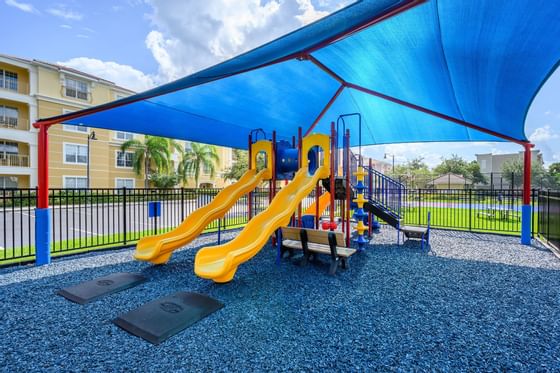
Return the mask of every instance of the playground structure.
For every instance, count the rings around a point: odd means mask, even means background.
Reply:
[[[251,151],[249,171],[242,179],[207,205],[191,214],[179,227],[164,235],[144,239],[137,245],[136,258],[159,264],[167,263],[174,250],[192,241],[206,224],[222,216],[240,197],[254,189],[261,181],[269,180],[270,206],[253,217],[251,196],[248,200],[250,223],[232,240],[222,245],[201,248],[195,257],[195,274],[219,283],[231,281],[240,265],[255,256],[272,236],[279,259],[283,243],[282,230],[289,236],[292,248],[303,250],[305,260],[318,253],[331,253],[331,274],[354,253],[351,242],[363,250],[375,216],[396,228],[398,244],[400,233],[428,244],[430,231],[401,226],[403,185],[363,164],[361,145],[422,142],[471,141],[510,141],[524,148],[523,205],[521,209],[521,243],[531,244],[531,146],[523,130],[527,111],[538,90],[559,63],[560,6],[553,1],[539,7],[529,0],[498,2],[485,1],[363,0],[247,53],[165,85],[114,102],[40,120],[33,124],[38,130],[38,183],[35,216],[35,254],[38,266],[51,263],[52,210],[49,206],[48,129],[55,123],[140,133],[241,148]],[[221,307],[221,303],[198,295],[177,293],[151,302],[119,318],[118,325],[129,330],[160,330],[160,335],[147,336],[157,343]],[[84,301],[107,293],[113,280],[114,291],[127,288],[142,280],[134,276],[122,276],[127,280],[117,286],[114,278],[98,278],[90,284],[93,288],[77,295]],[[315,211],[306,211],[311,218],[304,218],[300,202],[315,188]],[[265,169],[258,172],[256,157],[265,150]],[[319,224],[322,212],[329,210],[327,224]],[[328,193],[328,203],[320,198],[323,186]],[[292,180],[277,192],[279,180]],[[357,231],[352,241],[351,219]],[[345,121],[358,118],[358,127]],[[351,152],[351,147],[360,147],[357,156]],[[294,133],[298,131],[297,149]],[[318,145],[323,152],[312,150]]]
[[[298,131],[297,148],[294,135],[291,145],[285,141],[276,141],[275,131],[268,139],[263,129],[252,130],[249,136],[249,168],[239,180],[222,191],[207,205],[193,212],[176,228],[163,234],[142,238],[136,246],[135,259],[162,265],[169,260],[174,250],[183,247],[197,237],[210,222],[221,217],[243,196],[248,194],[249,222],[234,239],[226,243],[200,249],[196,255],[194,270],[198,276],[222,283],[231,281],[239,265],[255,256],[272,236],[279,254],[282,250],[282,234],[280,229],[288,226],[317,230],[340,231],[345,242],[345,247],[350,248],[353,242],[358,251],[362,251],[371,238],[371,229],[369,225],[375,215],[397,229],[397,238],[400,237],[401,224],[400,205],[404,187],[399,183],[369,167],[364,167],[362,154],[354,155],[350,148],[351,131],[345,120],[351,116],[358,119],[355,126],[360,142],[362,126],[360,114],[354,113],[339,116],[336,126],[332,122],[330,136],[322,134],[312,134],[302,137],[302,130]],[[269,206],[253,218],[251,193],[263,180],[269,183]],[[301,203],[315,188],[315,200],[303,213]],[[356,237],[352,242],[351,219],[355,222]],[[320,223],[321,217],[328,208],[328,221]],[[258,171],[258,157],[264,160],[263,169]],[[280,181],[288,183],[277,192]],[[340,154],[338,146],[342,141],[342,150]],[[340,216],[335,218],[337,209]],[[347,267],[347,257],[343,262]],[[323,194],[321,184],[326,190]],[[263,138],[258,140],[260,134]]]

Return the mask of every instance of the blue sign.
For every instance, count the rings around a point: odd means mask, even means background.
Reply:
[[[151,201],[149,202],[148,203],[148,215],[150,218],[155,217],[160,217],[161,215],[161,202],[159,201]]]

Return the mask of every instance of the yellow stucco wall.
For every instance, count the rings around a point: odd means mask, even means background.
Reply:
[[[21,67],[0,62],[0,69],[19,74],[18,75],[18,92],[24,94],[29,94],[29,74],[28,70],[21,68]]]
[[[5,106],[12,107],[18,109],[18,126],[14,129],[24,130],[28,130],[30,125],[29,120],[29,106],[25,103],[3,99],[0,98],[0,105]]]

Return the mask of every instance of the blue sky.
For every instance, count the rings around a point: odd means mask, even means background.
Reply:
[[[140,90],[172,80],[211,65],[268,41],[347,4],[351,0],[246,0],[242,1],[220,0],[113,0],[82,1],[76,0],[0,0],[0,12],[3,21],[0,26],[3,41],[0,53],[61,63],[106,78],[131,89]],[[560,72],[556,72],[543,87],[530,109],[526,125],[526,133],[542,152],[546,163],[560,162]],[[381,159],[384,153],[394,154],[397,164],[421,155],[432,166],[438,163],[442,157],[455,153],[467,159],[475,159],[475,153],[504,153],[521,151],[521,146],[501,143],[444,143],[440,144],[401,144],[367,147],[364,151],[366,155]]]

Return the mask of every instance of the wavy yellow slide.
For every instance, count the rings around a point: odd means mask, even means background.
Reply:
[[[210,203],[194,211],[176,228],[168,232],[163,234],[146,237],[138,241],[134,257],[138,260],[147,261],[157,264],[162,264],[167,262],[172,255],[173,251],[187,244],[196,238],[204,229],[209,223],[224,216],[227,211],[234,205],[239,198],[256,188],[268,172],[266,169],[258,172],[254,169],[249,169],[237,182],[220,191]]]
[[[288,224],[300,201],[310,193],[319,180],[329,176],[329,168],[325,166],[320,166],[313,175],[308,175],[308,167],[302,167],[296,174],[294,178],[289,184],[279,191],[267,209],[254,217],[234,239],[220,246],[204,247],[197,252],[195,259],[195,273],[200,277],[210,279],[219,283],[231,281],[239,265],[247,261],[257,254],[266,243],[271,235],[275,230]]]

